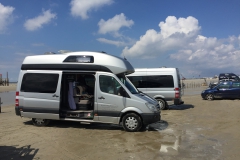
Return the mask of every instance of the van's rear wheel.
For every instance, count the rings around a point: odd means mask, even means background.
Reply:
[[[160,103],[159,104],[161,110],[167,109],[167,105],[165,101],[162,99],[158,99],[156,100]]]
[[[33,118],[32,117],[32,121],[35,126],[39,126],[39,127],[48,125],[50,121],[50,120],[45,119]]]
[[[142,121],[141,119],[137,114],[133,113],[130,113],[126,114],[123,118],[123,126],[124,130],[128,131],[129,132],[135,132],[140,130],[142,126]]]

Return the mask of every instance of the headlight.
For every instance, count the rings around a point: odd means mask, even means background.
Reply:
[[[206,92],[204,91],[206,90],[202,91],[202,93]]]
[[[145,103],[148,108],[153,112],[157,112],[158,111],[156,107],[155,106],[155,105],[149,103]]]

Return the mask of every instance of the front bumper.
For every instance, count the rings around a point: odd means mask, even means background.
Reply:
[[[155,112],[157,113],[147,113],[141,114],[144,126],[145,125],[149,125],[149,124],[157,122],[161,120],[161,117],[160,112]]]

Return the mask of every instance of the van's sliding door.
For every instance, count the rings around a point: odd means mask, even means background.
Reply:
[[[34,118],[51,119],[59,119],[59,114],[60,98],[60,92],[62,75],[62,71],[23,71],[25,72],[23,76],[20,92],[20,95],[23,106],[23,116],[26,117]]]

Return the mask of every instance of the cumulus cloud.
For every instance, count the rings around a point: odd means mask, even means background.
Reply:
[[[96,40],[102,43],[105,43],[117,46],[119,47],[120,46],[126,46],[127,44],[126,43],[122,41],[118,41],[110,40],[103,38],[99,38]]]
[[[173,16],[168,16],[165,21],[159,23],[160,30],[158,31],[151,29],[147,30],[145,34],[141,36],[139,40],[135,44],[130,47],[125,47],[122,52],[122,56],[124,56],[128,58],[135,57],[142,59],[151,58],[159,58],[161,61],[161,57],[168,57],[169,63],[173,62],[172,64],[179,65],[175,67],[181,67],[185,69],[184,72],[188,72],[189,74],[196,73],[207,72],[210,70],[220,71],[223,72],[223,69],[227,71],[234,72],[233,68],[239,68],[240,56],[240,35],[234,36],[230,36],[224,39],[219,39],[215,37],[206,37],[200,34],[201,28],[198,24],[198,20],[195,18],[190,16],[186,18],[177,18]],[[235,70],[239,75],[239,71]]]
[[[239,43],[237,37],[232,36],[224,40],[210,37],[209,38],[205,37],[200,40],[202,41],[199,41],[199,35],[192,44],[191,42],[190,44],[185,46],[182,50],[177,51],[177,52],[170,55],[170,58],[173,59],[184,62],[188,64],[194,64],[198,63],[200,68],[204,69],[213,68],[229,68],[235,66],[235,67],[239,67],[240,55],[240,48],[238,45],[234,45],[238,43]]]
[[[45,11],[43,10],[41,15],[38,16],[34,18],[26,20],[25,24],[24,22],[24,28],[25,26],[26,30],[30,31],[34,31],[40,28],[42,28],[42,26],[51,22],[51,19],[52,21],[55,17],[56,19],[56,14],[51,12],[50,10]]]
[[[190,16],[186,18],[181,18],[177,19],[177,18],[173,16],[168,16],[170,17],[167,17],[165,22],[161,22],[159,23],[160,31],[158,32],[152,29],[150,29],[144,34],[146,35],[141,36],[139,41],[136,42],[131,48],[125,47],[122,53],[126,56],[133,57],[142,56],[147,57],[146,53],[150,56],[158,55],[163,53],[169,50],[178,49],[180,48],[191,41],[193,37],[197,35],[197,34],[200,30],[201,26],[198,26],[198,20],[193,17]]]
[[[6,29],[7,25],[9,25],[12,21],[13,18],[12,17],[13,12],[15,8],[10,6],[5,6],[0,3],[0,33],[4,31]]]
[[[113,18],[109,19],[106,21],[102,19],[100,20],[98,24],[99,28],[99,31],[97,31],[101,34],[112,33],[114,33],[115,36],[118,36],[119,35],[118,31],[123,27],[127,27],[130,28],[134,23],[134,21],[132,20],[127,20],[126,16],[122,13],[118,15],[115,15]]]
[[[113,3],[113,0],[73,0],[70,2],[71,10],[71,15],[74,16],[78,17],[79,16],[83,19],[87,19],[88,17],[88,13],[93,10],[96,10],[101,7],[105,5],[109,5]]]

